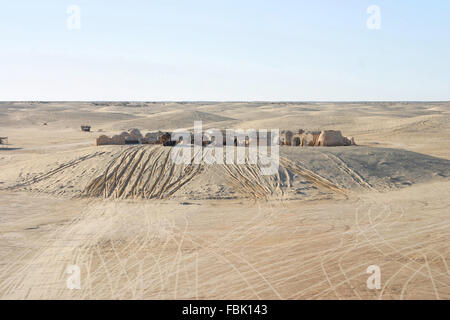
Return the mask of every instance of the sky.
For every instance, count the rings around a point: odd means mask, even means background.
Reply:
[[[212,0],[144,1],[70,0],[10,1],[0,0],[0,100],[53,101],[164,101],[347,101],[380,100],[439,101],[450,100],[450,1],[434,0],[339,0],[296,1],[280,0]]]

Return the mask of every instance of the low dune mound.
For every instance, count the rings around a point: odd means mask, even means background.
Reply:
[[[121,198],[125,199],[132,198],[150,199],[154,198],[161,199],[168,198],[172,195],[181,187],[201,172],[201,166],[192,164],[186,165],[175,165],[170,159],[170,154],[167,149],[155,147],[144,147],[142,148],[135,148],[125,149],[110,162],[102,174],[91,181],[86,187],[82,194],[84,196],[94,197],[115,198]]]
[[[35,159],[26,163],[20,163],[7,174],[0,172],[1,188],[11,190],[23,190],[56,195],[76,197],[80,196],[122,199],[178,199],[182,200],[233,199],[317,199],[346,197],[357,191],[385,191],[395,188],[400,188],[437,179],[448,179],[450,175],[450,161],[403,150],[363,147],[307,148],[280,147],[279,169],[272,175],[264,175],[260,162],[254,163],[247,156],[243,164],[207,164],[203,160],[197,164],[193,161],[189,164],[175,164],[170,157],[171,148],[165,148],[160,145],[136,145],[134,146],[106,146],[100,151],[96,148],[90,148],[77,156],[71,153],[66,156],[58,154]]]
[[[280,148],[281,158],[303,166],[309,170],[331,181],[345,190],[363,189],[385,191],[392,189],[405,187],[415,184],[427,182],[437,179],[450,179],[450,161],[414,152],[399,149],[364,147],[337,147],[333,148]]]
[[[264,175],[260,163],[252,163],[247,155],[243,164],[207,164],[203,161],[198,164],[194,164],[194,155],[190,164],[177,165],[171,159],[170,149],[157,146],[128,148],[116,156],[107,166],[103,173],[93,179],[82,192],[82,196],[122,199],[166,199],[173,198],[198,200],[217,199],[233,199],[246,198],[267,200],[272,199],[306,199],[329,198],[335,196],[346,196],[346,191],[329,180],[314,173],[303,166],[282,159],[278,171],[273,175]]]

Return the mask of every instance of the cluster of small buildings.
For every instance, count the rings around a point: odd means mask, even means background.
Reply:
[[[355,145],[354,139],[342,136],[341,131],[330,130],[320,131],[306,131],[302,129],[295,131],[281,130],[278,143],[283,146],[346,146]],[[160,131],[154,132],[150,132],[144,135],[137,129],[130,129],[132,130],[122,132],[121,134],[110,137],[103,135],[96,139],[96,145],[116,145],[139,144],[158,144],[166,146],[173,146],[179,143],[190,144],[198,143],[194,138],[194,134],[190,133],[189,141],[183,141],[181,137],[176,141],[172,141],[172,133]],[[249,146],[252,142],[252,136],[233,131],[234,136],[233,141],[235,146]],[[202,137],[198,142],[204,146],[215,143],[216,136],[207,131],[202,133]],[[262,138],[265,144],[270,144],[271,134],[269,131],[263,135],[256,130],[253,140],[256,138],[256,144],[260,144]],[[220,145],[227,145],[226,130],[219,130],[223,140]]]
[[[353,137],[349,139],[349,138],[342,136],[341,131],[332,130],[316,131],[307,131],[300,129],[295,132],[294,131],[286,130],[281,131],[280,136],[280,144],[290,146],[345,146],[356,145]]]
[[[132,129],[127,132],[125,131],[118,135],[111,136],[111,138],[105,135],[101,135],[100,137],[96,139],[96,145],[115,145],[138,144],[156,144],[167,145],[171,144],[171,134],[167,132],[160,132],[162,131],[154,132],[149,132],[144,137],[138,129]]]

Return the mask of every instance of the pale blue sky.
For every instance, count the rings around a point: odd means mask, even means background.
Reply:
[[[94,0],[48,1],[2,0],[0,14],[0,100],[295,100],[450,100],[450,1],[435,0],[427,1],[409,0],[367,1],[363,0],[271,1],[198,0],[174,1],[118,1]],[[381,10],[381,30],[371,30],[366,27],[367,9],[371,5],[378,5]],[[68,16],[67,7],[72,4],[81,7],[81,30],[68,30],[66,23]]]

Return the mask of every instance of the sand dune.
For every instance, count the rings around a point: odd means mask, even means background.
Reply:
[[[278,299],[450,299],[449,245],[450,135],[450,103],[271,103],[267,102],[137,103],[36,103],[0,103],[0,136],[8,136],[10,144],[0,149],[0,297],[4,299],[19,298],[88,298],[125,299],[129,298]],[[280,147],[280,167],[275,175],[263,176],[259,163],[209,165],[205,163],[176,165],[170,159],[170,148],[159,146],[94,146],[94,139],[101,134],[111,135],[133,127],[144,130],[191,128],[194,120],[203,120],[205,127],[225,128],[338,129],[357,140],[358,146],[327,148]],[[382,289],[368,290],[366,268],[378,264],[382,272]],[[66,269],[70,264],[81,267],[81,290],[68,290]],[[80,124],[92,124],[93,133],[80,132]]]
[[[56,157],[60,160],[55,162],[54,157],[42,156],[38,167],[33,166],[40,157],[35,157],[28,165],[21,163],[16,169],[10,168],[9,175],[20,178],[9,181],[4,175],[2,189],[11,190],[43,192],[53,195],[79,196],[121,199],[225,199],[240,198],[282,200],[299,200],[338,196],[351,192],[382,191],[404,187],[419,183],[448,178],[450,174],[450,161],[403,150],[363,147],[309,148],[282,147],[278,173],[270,176],[263,176],[260,164],[250,164],[247,156],[245,164],[207,165],[204,161],[200,164],[176,165],[170,157],[171,148],[159,146],[114,146],[108,147],[89,148],[73,158],[62,161],[63,157]]]

